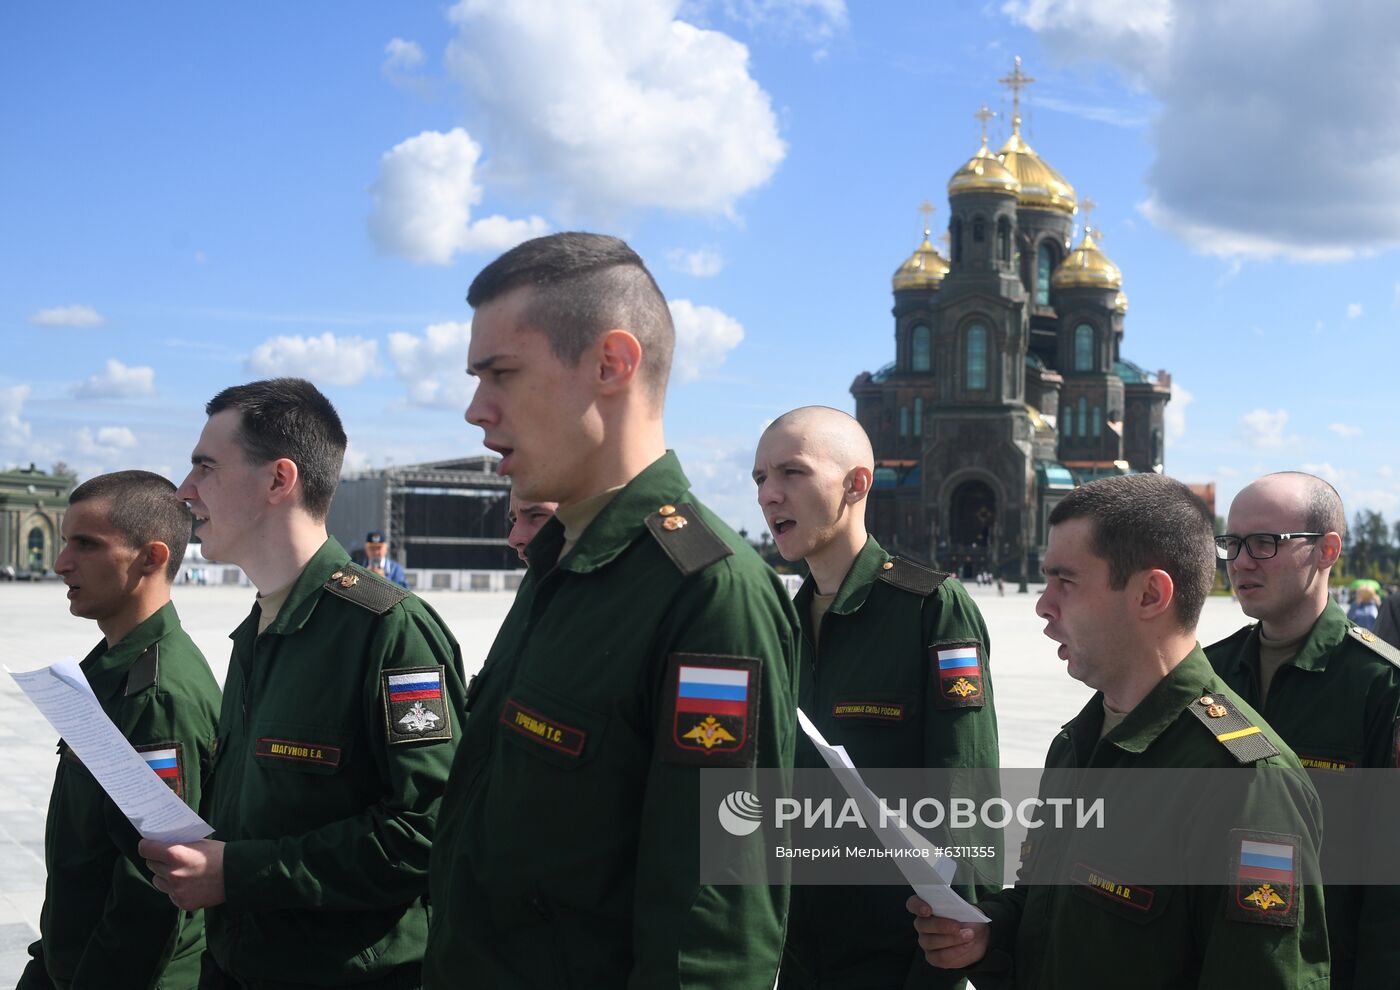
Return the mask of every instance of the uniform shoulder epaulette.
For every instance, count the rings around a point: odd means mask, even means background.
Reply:
[[[157,684],[159,664],[159,643],[152,645],[137,658],[129,669],[123,696],[129,697],[140,693]]]
[[[409,596],[407,590],[353,563],[333,572],[323,586],[324,590],[377,614],[384,614]]]
[[[885,562],[877,575],[879,579],[896,587],[923,597],[933,594],[950,575],[944,572],[940,572],[903,558],[895,557]]]
[[[646,526],[663,550],[683,575],[689,576],[733,554],[733,549],[707,525],[696,507],[688,502],[676,505],[666,504],[646,517]]]
[[[1359,626],[1353,626],[1348,631],[1349,636],[1383,658],[1396,667],[1400,667],[1400,651],[1374,633]]]
[[[1232,698],[1204,695],[1189,704],[1189,710],[1215,737],[1240,764],[1248,765],[1279,754],[1278,750],[1258,726],[1239,709]]]

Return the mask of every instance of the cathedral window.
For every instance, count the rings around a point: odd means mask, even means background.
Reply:
[[[1092,410],[1092,436],[1096,438],[1100,437],[1102,433],[1102,414],[1101,407],[1095,405]]]
[[[1009,222],[1003,217],[998,222],[998,242],[997,246],[999,261],[1009,266],[1011,262],[1011,243]]]
[[[1037,253],[1037,269],[1035,285],[1035,301],[1037,305],[1050,305],[1050,283],[1052,271],[1054,264],[1053,250],[1048,243],[1041,243]]]
[[[1061,435],[1065,437],[1073,437],[1073,431],[1074,419],[1073,412],[1073,406],[1067,403],[1063,411]]]
[[[1073,365],[1075,371],[1091,371],[1094,367],[1094,331],[1092,326],[1088,324],[1081,324],[1076,327],[1074,338],[1074,360]]]
[[[1086,434],[1086,430],[1088,418],[1087,405],[1087,399],[1081,395],[1078,401],[1078,436],[1083,438]]]
[[[911,336],[911,367],[914,372],[929,372],[931,365],[931,353],[930,332],[927,326],[921,324],[914,327]]]
[[[923,422],[923,401],[921,397],[915,397],[913,405],[913,416],[912,431],[914,437],[921,437],[923,432],[922,428]]]
[[[906,438],[909,434],[909,409],[905,406],[900,406],[899,411],[899,437]]]
[[[984,242],[986,238],[985,229],[985,220],[979,216],[974,218],[973,223],[973,242],[980,243]]]
[[[966,333],[966,389],[971,390],[984,390],[987,386],[987,332],[985,327],[979,324],[973,324]]]
[[[954,217],[950,226],[952,261],[959,264],[962,260],[962,244],[963,224],[960,218]]]

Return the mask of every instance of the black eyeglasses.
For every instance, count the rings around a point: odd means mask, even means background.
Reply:
[[[1295,539],[1316,539],[1326,535],[1321,533],[1254,533],[1243,536],[1223,535],[1215,536],[1216,554],[1219,559],[1229,561],[1237,558],[1242,544],[1250,557],[1257,560],[1270,559],[1277,555],[1279,542]]]

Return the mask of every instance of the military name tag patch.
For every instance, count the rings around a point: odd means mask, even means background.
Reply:
[[[182,797],[182,769],[179,744],[174,742],[134,747],[148,767],[178,795]]]
[[[452,738],[452,723],[447,710],[443,683],[444,667],[440,666],[397,669],[383,673],[386,722],[386,739],[391,745],[426,740],[443,740]]]
[[[1311,757],[1298,754],[1299,760],[1303,767],[1309,769],[1343,770],[1355,767],[1357,762],[1319,757]]]
[[[833,705],[832,714],[834,718],[850,718],[873,719],[888,721],[903,721],[905,712],[903,703],[873,702],[844,702]]]
[[[710,766],[754,766],[756,761],[755,735],[760,685],[760,661],[752,658],[677,654],[672,656],[666,691],[669,701],[669,741],[664,754],[668,761]]]
[[[502,724],[531,740],[574,757],[581,756],[587,737],[586,732],[526,707],[513,699],[507,699],[499,720]]]
[[[335,768],[341,764],[342,752],[340,747],[330,745],[266,737],[257,739],[255,747],[255,756]]]
[[[982,669],[980,644],[975,642],[940,644],[930,648],[938,684],[937,697],[937,708],[979,708],[984,706]]]
[[[1286,927],[1296,926],[1298,913],[1296,874],[1297,862],[1297,841],[1294,837],[1232,830],[1231,840],[1234,851],[1232,867],[1232,891],[1227,906],[1227,915],[1235,920]]]
[[[1076,863],[1071,872],[1071,881],[1115,903],[1144,912],[1150,909],[1155,897],[1153,889],[1143,886],[1122,883],[1083,863]]]

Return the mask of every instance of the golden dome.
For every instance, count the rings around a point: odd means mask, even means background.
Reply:
[[[929,240],[929,232],[926,228],[924,239],[917,249],[896,271],[892,280],[893,290],[898,291],[916,289],[937,289],[949,270],[949,263],[938,253]]]
[[[1055,270],[1051,278],[1051,288],[1084,287],[1121,290],[1122,282],[1121,272],[1099,249],[1090,231],[1086,230],[1084,237],[1080,243]],[[1126,307],[1126,298],[1120,291],[1119,296]]]
[[[1017,194],[1020,188],[1017,179],[998,158],[990,153],[984,138],[981,146],[976,154],[950,178],[947,189],[950,196],[968,192],[995,192]]]
[[[1126,314],[1128,310],[1128,300],[1126,294],[1120,290],[1116,296],[1111,307],[1113,312],[1121,314]]]
[[[1072,215],[1076,214],[1076,193],[1072,186],[1055,170],[1041,159],[1021,137],[1019,130],[1021,121],[1019,115],[1013,118],[1013,132],[996,156],[1019,183],[1018,198],[1020,205],[1032,208],[1053,210]]]

